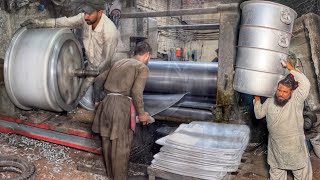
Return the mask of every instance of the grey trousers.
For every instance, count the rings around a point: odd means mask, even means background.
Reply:
[[[304,168],[296,170],[292,170],[292,172],[294,176],[294,180],[312,180],[313,173],[312,170],[311,162],[309,156],[308,158],[308,162],[306,166]],[[287,180],[287,170],[286,170],[275,168],[270,167],[270,172],[269,170],[270,176],[270,180]]]

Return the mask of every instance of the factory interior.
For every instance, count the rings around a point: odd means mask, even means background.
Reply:
[[[140,115],[134,116],[134,124],[128,119],[128,128],[134,126],[132,143],[130,149],[127,178],[134,180],[197,180],[206,179],[219,180],[266,180],[274,176],[273,168],[285,172],[282,179],[298,179],[295,172],[309,168],[308,176],[300,179],[320,180],[320,0],[314,0],[166,0],[103,0],[102,16],[108,18],[118,34],[117,45],[112,40],[103,42],[93,29],[89,38],[85,27],[92,27],[86,19],[83,26],[71,27],[71,18],[87,12],[79,7],[90,4],[90,0],[0,0],[0,180],[111,180],[105,160],[104,139],[92,130],[95,116],[104,100],[96,105],[94,81],[86,90],[84,96],[78,97],[87,79],[94,79],[102,73],[102,69],[90,69],[91,62],[99,51],[105,54],[104,47],[114,46],[114,55],[109,58],[112,65],[121,60],[136,57],[135,49],[142,42],[148,43],[152,49],[147,66],[149,70],[143,93],[144,111],[149,113],[148,123],[139,122]],[[302,146],[293,147],[290,141],[282,140],[281,147],[304,155],[309,166],[298,163],[299,168],[278,168],[270,157],[278,158],[273,139],[276,134],[285,138],[298,131]],[[291,94],[285,106],[270,103],[270,99],[277,99],[281,82],[290,72],[295,78],[296,87],[290,90]],[[278,108],[294,107],[287,117],[279,116],[288,122],[278,122],[279,126],[271,123],[272,115],[284,113],[283,109],[276,112],[269,112],[271,104]],[[55,20],[52,27],[44,23],[35,27],[23,26],[25,21],[44,22],[68,17],[67,27],[58,26],[60,21]],[[303,99],[299,98],[304,85],[295,73],[306,76],[310,86]],[[279,156],[284,157],[295,163],[300,157],[281,151]],[[268,108],[262,117],[257,115],[259,100]],[[88,41],[95,43],[89,48]],[[299,120],[294,119],[296,113]],[[135,101],[135,95],[130,100]]]

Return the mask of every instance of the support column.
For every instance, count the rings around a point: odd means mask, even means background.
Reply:
[[[240,16],[239,11],[234,12],[221,12],[220,16],[219,45],[219,64],[217,86],[217,92],[216,105],[215,120],[219,122],[220,121],[229,121],[233,106],[235,103],[235,95],[233,87],[234,68],[235,64],[236,54],[236,48],[238,37],[238,27]]]

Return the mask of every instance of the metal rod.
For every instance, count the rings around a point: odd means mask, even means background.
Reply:
[[[99,70],[89,70],[81,69],[78,69],[74,70],[73,74],[75,75],[73,76],[83,77],[90,76],[95,77],[99,75],[99,73],[100,75]]]
[[[172,25],[162,26],[158,26],[158,30],[165,30],[176,29],[193,30],[206,30],[219,29],[219,24],[195,24],[193,25]]]
[[[239,4],[237,3],[231,3],[229,4],[221,4],[215,7],[207,8],[184,9],[180,9],[168,11],[149,12],[145,12],[127,13],[121,14],[121,17],[122,19],[127,18],[135,18],[154,17],[174,16],[191,15],[210,14],[218,13],[224,11],[238,11],[239,7]]]

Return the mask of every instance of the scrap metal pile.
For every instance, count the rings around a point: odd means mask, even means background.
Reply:
[[[233,172],[237,170],[241,162],[242,155],[249,141],[249,137],[250,129],[245,125],[224,124],[205,122],[192,122],[189,124],[181,124],[175,132],[156,141],[157,144],[164,145],[154,157],[151,167],[173,173],[197,178],[208,179],[221,179],[229,172]]]

